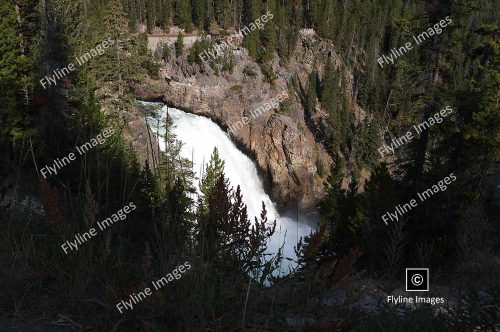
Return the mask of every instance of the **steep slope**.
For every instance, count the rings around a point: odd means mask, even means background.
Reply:
[[[294,53],[286,65],[282,65],[276,56],[272,65],[276,79],[271,83],[267,82],[260,68],[249,56],[247,50],[242,47],[236,47],[232,52],[233,71],[221,71],[217,74],[208,62],[189,64],[186,55],[174,58],[164,63],[161,71],[163,82],[152,81],[150,86],[143,85],[135,87],[136,94],[142,99],[161,99],[168,105],[211,118],[229,132],[232,139],[246,152],[252,156],[263,173],[266,184],[277,201],[284,204],[298,202],[301,207],[311,207],[323,196],[323,183],[327,175],[323,170],[328,170],[332,162],[321,141],[326,127],[327,114],[318,109],[315,114],[307,115],[302,104],[308,75],[315,67],[320,74],[328,57],[336,67],[342,66],[331,42],[317,37],[313,30],[302,29]],[[282,94],[289,94],[288,98],[278,107],[268,111],[260,112],[254,111]],[[292,87],[291,82],[295,76],[299,85]],[[346,87],[345,91],[351,91],[351,87]]]

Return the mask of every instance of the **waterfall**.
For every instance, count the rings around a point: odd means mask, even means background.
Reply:
[[[266,205],[268,221],[276,220],[276,231],[268,244],[268,253],[275,253],[284,243],[283,250],[284,257],[296,259],[294,248],[299,238],[309,234],[313,228],[310,223],[303,220],[298,222],[292,218],[280,215],[276,209],[276,205],[265,191],[254,162],[237,148],[230,139],[227,133],[211,120],[205,117],[184,112],[174,108],[167,108],[174,124],[173,131],[179,140],[183,142],[181,156],[193,161],[193,168],[197,177],[201,178],[200,173],[203,167],[206,166],[215,147],[217,147],[220,157],[225,163],[225,174],[233,188],[239,185],[243,196],[243,200],[247,207],[248,215],[251,221],[260,216],[263,201]],[[288,260],[283,260],[282,271],[286,273],[294,264]],[[149,117],[148,122],[152,130],[156,133],[157,120]],[[161,119],[165,118],[167,110],[165,105],[161,110]],[[165,150],[165,144],[160,138],[160,149]],[[159,133],[163,133],[161,127]],[[199,187],[195,184],[198,191]]]

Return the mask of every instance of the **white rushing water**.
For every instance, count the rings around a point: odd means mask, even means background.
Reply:
[[[173,131],[184,144],[181,151],[181,156],[193,161],[193,168],[197,177],[201,178],[200,174],[202,167],[206,166],[215,147],[217,147],[220,157],[225,163],[225,174],[234,188],[239,185],[243,196],[243,200],[247,207],[249,218],[253,221],[255,216],[260,217],[262,202],[266,205],[268,220],[277,222],[276,231],[268,246],[268,253],[276,253],[279,247],[284,244],[283,251],[284,257],[295,259],[294,247],[300,237],[310,234],[312,227],[305,223],[278,214],[275,204],[265,192],[256,167],[252,160],[236,148],[226,132],[221,129],[218,125],[208,118],[184,112],[174,108],[168,108],[169,114],[173,120],[174,126]],[[294,264],[288,260],[283,260],[282,271],[286,273]],[[150,119],[150,127],[156,132],[156,120]],[[162,120],[166,117],[167,107],[163,106],[161,113]],[[165,150],[165,143],[160,138],[160,149]],[[199,190],[196,182],[197,191]]]

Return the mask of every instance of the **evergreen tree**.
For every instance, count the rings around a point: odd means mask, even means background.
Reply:
[[[261,63],[265,63],[270,61],[273,59],[276,46],[276,35],[274,23],[273,21],[268,21],[261,32],[261,37],[260,39],[262,47],[260,49],[260,54],[259,59]]]
[[[375,116],[370,122],[366,116],[363,121],[358,127],[354,138],[355,152],[358,162],[361,166],[366,167],[372,170],[377,164],[377,162],[380,157],[378,150],[380,144],[379,125]]]
[[[130,16],[129,23],[129,27],[131,32],[136,32],[137,28],[137,22],[138,24],[137,15],[136,3],[135,1],[131,1],[129,2],[130,6],[128,9],[129,15]]]
[[[243,17],[246,17],[244,22],[247,27],[250,28],[250,24],[254,24],[255,19],[260,16],[260,6],[259,2],[250,0],[243,0]],[[256,60],[259,58],[259,37],[258,28],[257,30],[252,31],[245,36],[243,42],[243,46],[248,50],[251,57]]]
[[[3,148],[7,140],[19,139],[28,134],[27,121],[27,117],[18,111],[22,106],[19,96],[21,95],[21,90],[27,82],[25,77],[29,68],[29,59],[21,52],[22,42],[20,34],[16,31],[17,23],[17,17],[14,4],[7,2],[0,3],[0,110],[0,148]]]
[[[177,58],[178,57],[182,55],[184,46],[183,40],[183,36],[181,32],[179,32],[177,39],[174,45],[175,45],[175,50]]]
[[[243,198],[239,185],[234,192],[229,186],[229,182],[223,172],[223,164],[218,157],[215,149],[211,160],[212,170],[218,168],[222,172],[210,172],[211,176],[220,173],[215,179],[206,199],[206,208],[202,208],[198,213],[198,250],[202,255],[203,261],[213,268],[218,269],[223,268],[225,272],[232,271],[242,272],[247,275],[255,276],[260,274],[260,281],[263,285],[265,280],[270,277],[272,271],[278,268],[281,260],[279,253],[269,260],[263,260],[269,238],[273,235],[276,227],[276,221],[269,223],[266,209],[263,202],[261,217],[255,219],[253,226],[248,217],[246,206],[243,202]],[[207,176],[204,184],[207,185],[210,180]]]
[[[368,125],[368,130],[366,135],[365,144],[365,152],[363,156],[364,162],[368,167],[373,169],[378,163],[379,156],[378,149],[380,146],[381,141],[380,136],[380,124],[377,116],[374,116]]]
[[[199,54],[203,52],[204,48],[202,48],[200,43],[197,39],[194,44],[193,44],[191,48],[188,56],[187,59],[189,63],[193,64],[193,63],[201,61],[200,57],[199,59]]]
[[[195,27],[200,30],[204,29],[204,27],[206,20],[206,11],[205,2],[207,1],[201,0],[193,0],[191,1],[192,5],[192,19]]]
[[[181,181],[186,191],[190,189],[194,175],[191,170],[192,169],[192,165],[191,161],[181,157],[182,142],[178,140],[177,135],[173,132],[174,126],[172,119],[167,110],[164,125],[165,133],[157,138],[158,140],[163,139],[165,151],[161,152],[159,162],[160,178],[161,182],[169,188],[173,188],[176,181]]]
[[[330,1],[324,1],[320,4],[321,8],[320,12],[318,16],[317,28],[318,34],[324,38],[331,38],[332,34],[332,30],[331,21],[335,18],[333,17],[335,10],[332,8],[334,3]]]
[[[150,35],[156,24],[155,19],[155,11],[156,9],[154,4],[155,0],[146,0],[146,13],[147,27],[147,31]]]
[[[384,255],[384,251],[385,245],[380,245],[388,240],[388,227],[393,227],[393,220],[387,220],[388,226],[381,217],[389,211],[392,211],[396,205],[401,203],[403,195],[399,189],[401,185],[393,180],[385,163],[382,163],[375,168],[370,178],[365,185],[365,195],[366,199],[364,202],[369,219],[369,223],[363,233],[364,245],[361,247],[366,254],[367,260],[367,264],[373,272],[379,270],[383,267]]]
[[[163,24],[163,29],[165,33],[169,33],[170,32],[170,28],[171,8],[171,1],[169,0],[163,0],[162,10]]]
[[[193,25],[191,17],[191,13],[189,0],[175,0],[174,11],[174,23],[179,26],[185,29],[187,33],[191,32]]]
[[[321,202],[320,207],[321,216],[323,217],[324,222],[330,223],[334,220],[337,219],[338,215],[336,215],[340,209],[339,202],[339,197],[343,196],[345,191],[341,188],[344,176],[344,167],[345,169],[344,160],[337,154],[335,154],[333,160],[330,170],[330,175],[329,175],[325,184],[326,195],[325,199]]]
[[[334,103],[338,100],[339,94],[339,79],[338,74],[333,65],[333,64],[329,58],[326,63],[322,81],[321,88],[320,101],[329,109],[333,109]]]
[[[214,3],[214,12],[216,21],[219,26],[224,29],[227,29],[230,25],[232,21],[231,18],[231,4],[230,0],[215,0]]]
[[[341,126],[341,145],[343,150],[346,154],[350,152],[352,148],[352,144],[354,136],[355,126],[355,119],[354,114],[351,110],[350,103],[347,96],[343,95],[342,97],[342,106],[340,114]]]
[[[199,187],[201,192],[206,199],[208,199],[213,191],[217,180],[224,172],[224,161],[220,157],[216,146],[213,151],[209,162],[203,174]]]
[[[130,56],[138,51],[135,46],[131,41],[133,38],[129,32],[127,18],[120,0],[110,0],[104,9],[103,20],[104,34],[113,40],[113,44],[109,47],[109,51],[102,55],[99,62],[92,63],[96,66],[96,72],[99,80],[108,81],[113,81],[117,85],[119,94],[122,95],[126,88],[125,80],[141,71],[137,68],[140,60],[139,57]]]

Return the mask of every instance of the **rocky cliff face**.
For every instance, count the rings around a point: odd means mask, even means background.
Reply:
[[[277,58],[272,65],[276,78],[272,84],[265,81],[265,77],[257,64],[253,62],[244,48],[236,47],[233,51],[233,71],[216,71],[206,62],[201,65],[188,63],[186,55],[172,59],[163,65],[161,70],[162,82],[151,81],[149,85],[135,86],[135,92],[141,99],[162,99],[168,105],[211,118],[230,133],[232,140],[243,150],[253,157],[263,175],[264,182],[275,200],[283,204],[298,202],[301,207],[311,207],[324,195],[323,184],[327,175],[323,170],[327,171],[332,162],[321,143],[317,141],[318,133],[315,132],[325,120],[326,115],[319,112],[315,119],[307,119],[300,101],[301,89],[305,88],[308,74],[313,70],[314,62],[321,73],[328,56],[337,66],[341,64],[330,42],[318,39],[312,30],[302,30],[294,54],[286,66],[281,66]],[[288,92],[288,98],[278,107],[262,112],[255,111],[283,92]],[[295,74],[302,88],[292,89],[289,84]],[[323,63],[317,63],[319,54],[324,54]]]

